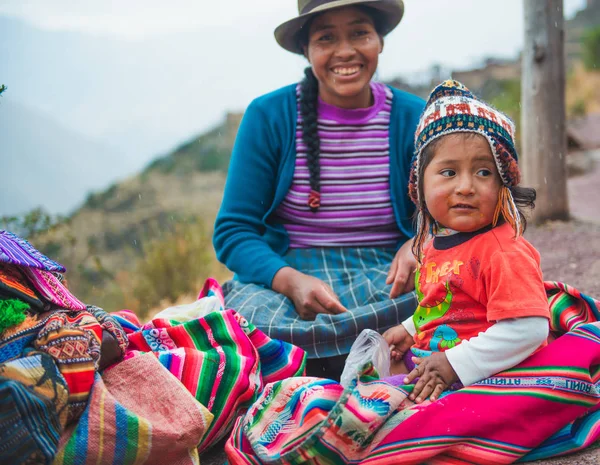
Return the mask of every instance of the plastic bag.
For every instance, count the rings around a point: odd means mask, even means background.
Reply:
[[[183,323],[195,319],[202,318],[214,311],[222,311],[223,307],[218,297],[216,296],[207,296],[189,304],[184,304],[167,308],[161,311],[152,318],[155,319],[161,319],[174,320]]]
[[[390,348],[383,337],[377,331],[366,329],[361,332],[352,346],[345,363],[344,369],[341,376],[340,385],[346,387],[355,379],[359,372],[368,362],[372,362],[374,367],[382,378],[390,376]]]

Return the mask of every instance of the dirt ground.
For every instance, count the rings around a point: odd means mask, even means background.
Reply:
[[[542,259],[542,267],[545,280],[561,281],[571,285],[592,297],[600,300],[600,158],[599,156],[593,168],[584,175],[569,179],[568,187],[572,220],[568,222],[553,222],[537,227],[530,226],[525,235],[540,252]],[[600,442],[580,453],[554,459],[530,462],[539,465],[600,465]],[[224,442],[202,455],[201,460],[202,465],[221,465],[227,460],[223,452]]]

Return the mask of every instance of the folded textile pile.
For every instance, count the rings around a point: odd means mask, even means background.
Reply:
[[[237,417],[243,414],[257,400],[266,384],[304,374],[305,352],[295,346],[269,338],[234,311],[225,309],[221,288],[215,280],[209,278],[195,303],[166,309],[146,324],[141,324],[133,312],[125,310],[110,315],[97,307],[82,304],[67,288],[62,276],[64,267],[42,254],[26,241],[6,231],[0,232],[0,463],[40,463],[51,464],[94,463],[197,464],[201,453],[229,433]]]
[[[289,344],[270,339],[234,311],[224,309],[221,288],[215,280],[208,279],[196,303],[159,313],[169,318],[155,318],[142,326],[133,312],[125,310],[112,314],[127,333],[129,344],[124,360],[106,369],[96,380],[90,401],[78,424],[63,434],[55,465],[76,463],[94,464],[98,463],[193,464],[198,463],[200,453],[212,446],[230,432],[234,422],[259,396],[265,384],[303,374],[306,354],[302,350]]]
[[[380,379],[371,366],[365,366],[361,374],[345,389],[333,381],[314,378],[289,379],[269,385],[244,417],[239,419],[226,446],[229,461],[232,465],[269,463],[288,464],[404,464],[437,463],[467,464],[480,463],[508,464],[516,461],[541,459],[577,451],[591,445],[600,435],[600,303],[561,283],[547,282],[546,286],[551,312],[551,329],[558,338],[519,365],[473,385],[448,394],[435,401],[415,405],[407,398],[413,386],[398,386],[389,379]]]
[[[7,231],[0,230],[0,298],[15,298],[20,299],[29,304],[31,310],[39,312],[47,311],[57,308],[78,311],[86,308],[67,288],[63,283],[62,273],[66,271],[65,267],[40,253],[27,241]]]
[[[0,389],[2,393],[0,405],[0,463],[50,463],[56,452],[59,438],[67,425],[77,421],[86,406],[94,382],[94,378],[101,365],[101,349],[104,337],[114,342],[118,349],[113,361],[123,356],[127,345],[125,333],[115,319],[99,308],[86,306],[67,289],[61,273],[66,271],[63,266],[40,253],[27,241],[9,232],[0,230]]]

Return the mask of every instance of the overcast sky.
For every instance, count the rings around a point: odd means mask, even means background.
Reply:
[[[97,184],[89,183],[89,189],[97,189],[117,178],[134,174],[158,156],[170,153],[175,148],[222,122],[227,111],[243,111],[253,98],[300,80],[307,60],[279,48],[273,36],[274,27],[298,14],[295,0],[0,0],[0,17],[8,26],[0,32],[0,80],[9,87],[2,99],[31,109],[67,130],[65,134],[76,133],[113,150],[121,171],[108,180],[99,176],[108,174],[97,171]],[[523,0],[405,0],[405,14],[401,24],[386,39],[377,75],[383,81],[401,76],[410,81],[425,81],[433,64],[441,65],[444,78],[450,77],[449,71],[471,69],[480,65],[486,57],[516,58],[523,44]],[[34,117],[22,117],[21,132],[45,145],[38,131],[30,127]],[[564,0],[565,16],[569,18],[585,5],[585,0]],[[7,146],[23,148],[22,141],[0,140],[0,155],[8,156]],[[78,166],[93,166],[86,161],[95,151],[78,150]],[[31,204],[39,203],[52,209],[42,192]],[[73,204],[84,198],[82,193],[70,195]],[[10,118],[8,105],[3,105],[4,117]],[[39,164],[32,163],[33,169],[43,174]]]
[[[239,41],[244,53],[256,43],[255,53],[268,56],[280,63],[282,85],[289,82],[290,65],[294,73],[303,65],[303,61],[280,49],[272,38],[272,31],[280,23],[294,16],[297,8],[296,0],[24,0],[0,0],[0,14],[21,18],[45,29],[82,31],[142,41],[149,36],[191,30],[219,31],[196,46],[212,49],[211,59],[205,65],[221,67],[225,72],[237,73],[245,71],[236,68],[236,56],[222,56],[219,42]],[[523,39],[522,0],[485,1],[479,0],[405,0],[405,17],[399,28],[389,36],[381,62],[380,74],[384,78],[421,71],[434,63],[456,68],[467,68],[487,56],[513,57],[520,51]],[[570,17],[585,4],[585,0],[564,0],[566,17]]]

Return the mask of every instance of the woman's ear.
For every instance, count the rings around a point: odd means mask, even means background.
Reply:
[[[310,60],[308,50],[308,48],[305,44],[303,47],[302,45],[303,54],[304,56],[310,64]]]

